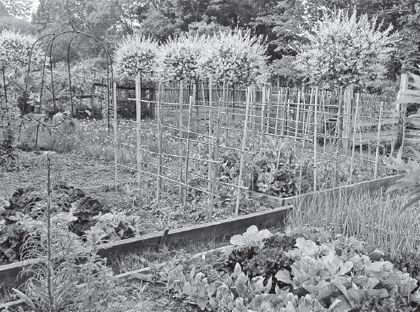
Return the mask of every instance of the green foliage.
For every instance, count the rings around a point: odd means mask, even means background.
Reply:
[[[366,254],[362,243],[353,238],[347,238],[342,236],[332,237],[318,231],[311,234],[320,235],[320,243],[304,238],[305,233],[286,234],[276,234],[255,252],[247,255],[246,259],[238,260],[230,274],[221,272],[216,274],[207,267],[203,267],[204,271],[200,271],[200,265],[188,269],[188,261],[172,261],[161,271],[161,278],[166,281],[168,287],[180,297],[197,306],[202,310],[246,312],[256,311],[272,311],[295,312],[316,311],[320,312],[345,311],[414,311],[410,304],[410,296],[417,287],[417,281],[406,273],[399,271],[390,262],[381,260],[377,261],[373,260]],[[415,301],[417,296],[411,298]],[[295,242],[291,247],[290,242]]]
[[[264,245],[264,240],[271,237],[272,235],[269,231],[265,229],[265,230],[258,231],[258,228],[256,226],[252,226],[247,229],[247,231],[240,235],[235,235],[231,237],[230,242],[231,244],[235,246],[248,247],[258,247],[262,248]]]
[[[7,12],[7,14],[12,16],[24,18],[28,18],[30,15],[31,10],[32,6],[32,1],[30,0],[1,0],[0,3],[5,9]]]
[[[208,38],[202,36],[192,35],[181,35],[176,38],[171,38],[160,48],[158,56],[158,64],[159,78],[165,81],[175,81],[180,80],[193,81],[197,81],[201,78],[201,74],[199,71],[199,62],[203,52],[210,48]]]
[[[401,159],[394,159],[395,165],[391,167],[404,175],[393,185],[386,191],[391,192],[397,190],[411,190],[408,194],[409,201],[402,207],[403,211],[414,204],[420,202],[420,152],[414,150],[414,160],[408,160],[408,162],[405,162]]]
[[[114,53],[114,59],[117,75],[123,78],[128,78],[134,79],[138,73],[144,78],[149,79],[155,75],[156,59],[158,48],[157,42],[150,38],[138,35],[134,35],[126,38],[118,44]]]
[[[22,68],[28,64],[29,56],[32,45],[36,39],[32,36],[28,35],[24,35],[20,33],[15,31],[3,30],[0,34],[0,66],[11,67],[15,67]],[[36,59],[38,50],[34,50],[34,59]]]
[[[254,36],[248,31],[237,29],[238,30],[227,32],[221,32],[210,38],[206,50],[202,51],[203,55],[200,64],[204,77],[213,79],[213,81],[223,84],[250,85],[255,83],[259,84],[263,84],[268,80],[267,73],[266,56],[265,54],[266,48],[263,42],[263,38]]]
[[[374,81],[384,79],[387,73],[387,65],[398,41],[398,33],[392,33],[392,25],[382,31],[382,25],[377,23],[377,16],[371,19],[366,15],[357,16],[356,10],[352,14],[345,10],[339,10],[331,14],[325,15],[311,30],[304,33],[308,43],[300,46],[300,52],[295,63],[313,83],[320,84],[345,86],[352,84],[366,88]]]

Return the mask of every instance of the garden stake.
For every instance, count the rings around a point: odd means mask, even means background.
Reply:
[[[300,108],[301,94],[299,90],[297,90],[297,105],[295,127],[295,136],[294,140],[295,144],[296,144],[298,136],[299,125],[300,119]]]
[[[250,101],[249,97],[250,92],[250,88],[248,87],[248,93],[246,97],[246,111],[244,124],[243,133],[241,152],[240,161],[240,168],[238,180],[237,185],[237,194],[235,210],[235,214],[238,215],[239,213],[240,199],[241,193],[242,179],[244,167],[246,143],[248,130],[248,121],[250,106]]]
[[[114,109],[113,116],[114,114],[113,123],[113,132],[114,140],[113,138],[114,148],[114,183],[115,189],[117,188],[118,178],[118,172],[117,174],[118,168],[118,128],[117,101],[117,83],[113,81],[113,93],[112,91],[113,99],[113,111]]]
[[[318,141],[317,143],[318,125],[318,114],[317,116],[318,108],[318,101],[319,89],[317,86],[315,90],[314,112],[314,135],[313,150],[314,148],[313,155],[313,162],[314,160],[313,169],[313,177],[314,175],[313,182],[313,191],[316,192],[317,190],[317,147]]]
[[[216,148],[217,147],[213,146],[212,140],[214,139],[213,118],[213,92],[212,79],[210,78],[208,83],[209,95],[209,156],[211,161],[212,161],[209,165],[208,177],[209,181],[208,185],[210,197],[209,200],[209,205],[208,220],[211,221],[213,213],[214,205],[214,195],[215,183],[216,173],[215,175],[217,165],[214,161],[216,160]],[[219,143],[215,142],[217,146],[217,144]]]
[[[161,175],[162,177],[162,120],[163,114],[162,116],[161,97],[161,85],[159,82],[158,86],[157,99],[157,111],[158,133],[158,169],[156,198],[158,202],[160,200],[160,196],[162,180]]]
[[[135,87],[136,109],[136,151],[137,173],[137,186],[140,193],[141,185],[142,154],[141,147],[141,115],[142,107],[141,100],[142,86],[141,87],[142,80],[141,73],[137,73],[135,81]]]
[[[49,306],[53,308],[54,299],[52,293],[52,266],[51,243],[51,157],[49,153],[47,153],[47,210],[47,282],[48,294]]]
[[[274,131],[275,135],[278,135],[279,119],[279,113],[281,100],[280,87],[281,86],[278,86],[278,90],[277,103],[276,110],[275,125],[275,129]]]
[[[192,112],[193,102],[195,102],[196,90],[196,86],[194,83],[193,88],[193,95],[189,97],[188,119],[187,126],[187,140],[186,144],[185,169],[185,185],[188,185],[189,171],[190,140],[191,128],[191,118]],[[188,189],[186,186],[184,189],[182,204],[183,205],[183,209],[185,209],[187,195]]]
[[[357,93],[356,96],[356,100],[355,115],[353,119],[353,123],[352,146],[351,160],[350,165],[349,179],[349,183],[351,184],[353,175],[354,167],[355,145],[356,147],[355,136],[356,138],[357,121],[359,113],[360,97],[360,93]],[[361,148],[361,147],[362,146],[358,147]]]
[[[267,120],[266,133],[270,133],[270,129],[271,111],[271,84],[268,88],[267,86],[267,92],[266,97],[268,113],[267,114]]]
[[[178,121],[179,135],[179,144],[178,148],[179,160],[179,168],[180,172],[179,181],[180,182],[179,189],[179,195],[182,202],[183,187],[182,182],[183,184],[182,157],[183,159],[182,144],[182,138],[183,134],[182,130],[183,126],[183,119],[182,121],[184,95],[183,94],[183,80],[179,80],[179,117]]]
[[[378,178],[377,177],[378,170],[379,154],[380,139],[381,133],[382,121],[384,105],[384,102],[381,102],[380,106],[380,110],[378,124],[376,146],[375,160],[374,169],[374,179]]]

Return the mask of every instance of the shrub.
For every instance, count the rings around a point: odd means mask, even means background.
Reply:
[[[139,73],[145,78],[150,78],[155,75],[156,57],[158,46],[157,42],[150,38],[139,35],[135,35],[126,38],[118,44],[114,54],[114,59],[117,76],[124,78],[134,78]]]
[[[345,86],[351,84],[367,88],[372,82],[380,80],[386,77],[387,71],[386,67],[398,41],[398,33],[392,33],[393,29],[391,25],[382,32],[382,23],[377,23],[377,17],[371,19],[366,15],[357,16],[356,10],[351,14],[345,10],[340,10],[324,16],[312,29],[304,34],[309,43],[301,45],[299,55],[297,56],[296,65],[314,84],[323,82],[329,85],[336,85]]]
[[[252,36],[250,31],[237,30],[228,32],[221,32],[209,39],[208,48],[203,51],[203,55],[200,61],[200,66],[203,78],[212,78],[215,82],[231,84],[240,84],[249,85],[253,83],[264,83],[267,79],[267,69],[265,52],[266,48],[263,44],[263,38]]]
[[[31,48],[35,40],[33,36],[28,35],[24,35],[15,31],[5,30],[0,33],[0,67],[17,67],[21,68],[28,65],[29,56],[30,54]],[[39,58],[40,51],[38,49],[34,49],[33,59],[36,60]]]
[[[196,81],[200,79],[199,62],[203,51],[208,49],[208,37],[189,34],[190,35],[181,35],[176,38],[169,38],[158,54],[159,74],[159,78],[163,80],[176,81],[182,80],[191,81]]]

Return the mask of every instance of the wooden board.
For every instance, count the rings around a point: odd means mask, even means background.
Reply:
[[[339,192],[350,193],[356,191],[375,191],[381,188],[386,188],[395,183],[401,176],[398,175],[377,180],[359,183],[339,188],[335,188],[315,193],[311,193],[287,198],[281,198],[260,194],[255,195],[255,198],[261,200],[262,203],[268,206],[277,207],[268,211],[264,211],[200,225],[171,230],[167,233],[165,245],[173,247],[181,243],[191,243],[201,241],[207,239],[213,239],[221,238],[244,232],[250,225],[256,225],[260,228],[274,226],[283,226],[286,220],[287,215],[292,209],[291,205],[297,202],[310,201],[321,193],[333,195]],[[99,253],[101,256],[108,257],[114,254],[127,253],[146,249],[160,244],[163,233],[155,233],[135,238],[127,239],[116,242],[105,244],[99,246]],[[15,287],[21,284],[23,280],[16,277],[29,262],[22,261],[6,265],[0,266],[0,288],[4,287],[8,289]],[[32,263],[40,260],[35,259],[30,261]]]

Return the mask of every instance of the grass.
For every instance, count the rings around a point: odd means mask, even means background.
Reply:
[[[307,201],[303,209],[303,203],[298,203],[289,218],[288,223],[289,227],[301,227],[306,226],[323,228],[335,234],[342,234],[355,237],[367,243],[368,246],[373,246],[387,253],[393,258],[398,258],[406,254],[420,255],[420,222],[419,205],[414,206],[405,212],[401,213],[401,208],[407,201],[407,194],[395,192],[389,193],[379,191],[375,193],[358,193],[331,195],[320,194],[309,203]]]

